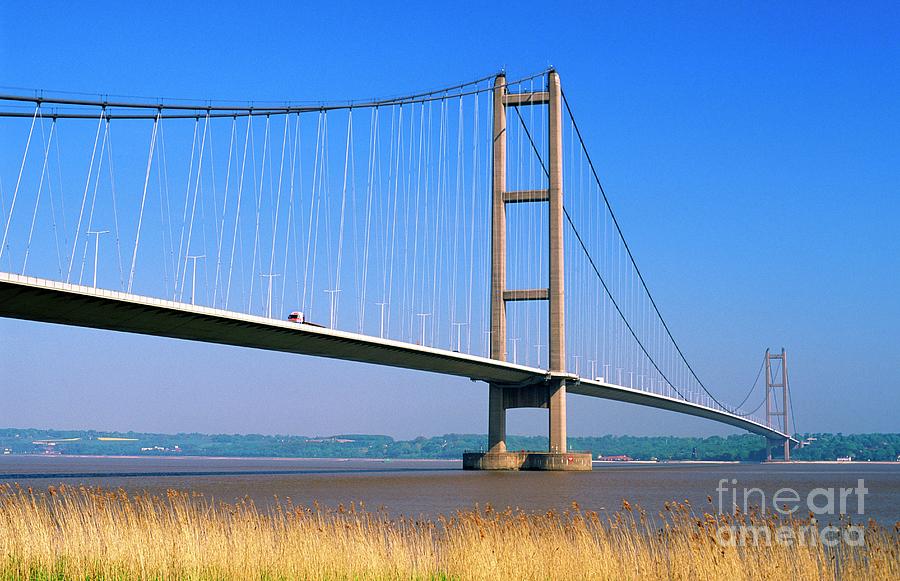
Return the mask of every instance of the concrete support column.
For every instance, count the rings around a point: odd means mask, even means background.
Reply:
[[[552,453],[567,453],[566,412],[566,382],[562,381],[557,385],[551,387],[548,400],[549,414],[549,451]]]
[[[506,212],[504,198],[506,187],[506,153],[507,135],[506,130],[507,120],[504,99],[507,93],[506,78],[503,74],[496,76],[493,93],[493,153],[492,186],[491,277],[491,349],[490,358],[497,360],[506,361],[506,307],[503,293],[506,289]]]
[[[772,449],[779,445],[783,446],[783,459],[790,462],[791,456],[790,448],[791,444],[790,440],[786,438],[782,440],[766,438],[766,461],[773,461],[773,456]]]
[[[553,71],[548,74],[549,120],[549,237],[549,367],[552,372],[565,372],[566,366],[565,337],[564,289],[564,258],[563,235],[564,230],[562,164],[562,105],[560,79],[557,73]],[[551,387],[549,400],[550,452],[565,453],[567,449],[566,418],[566,387],[564,381]]]
[[[782,348],[781,358],[782,360],[782,395],[783,421],[784,431],[787,436],[791,436],[790,425],[790,402],[786,351]],[[785,461],[790,461],[790,439],[786,438],[783,443],[783,456]]]
[[[506,452],[506,408],[504,398],[504,388],[490,383],[489,388],[489,405],[488,448],[488,453],[501,453]]]
[[[549,151],[548,155],[549,169],[549,279],[549,362],[550,372],[564,372],[566,365],[565,340],[564,285],[564,261],[563,238],[564,227],[562,177],[562,129],[561,88],[558,74],[554,71],[548,74],[549,112]]]

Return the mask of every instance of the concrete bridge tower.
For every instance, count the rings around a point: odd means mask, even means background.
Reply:
[[[506,303],[514,301],[547,301],[549,310],[549,374],[543,381],[522,386],[491,383],[489,387],[488,447],[487,453],[468,453],[464,455],[464,469],[483,469],[591,470],[591,453],[571,453],[567,451],[566,432],[566,365],[565,342],[562,151],[562,96],[559,76],[554,70],[547,74],[547,88],[543,91],[523,93],[509,93],[505,74],[498,74],[494,83],[492,144],[493,150],[492,189],[491,308],[491,358],[507,361],[507,328]],[[507,262],[506,239],[506,206],[513,203],[549,203],[549,279],[547,287],[531,289],[508,289],[506,275]],[[506,184],[507,142],[507,108],[546,105],[549,109],[548,120],[549,152],[547,161],[548,189],[509,191]],[[509,452],[506,446],[506,413],[507,409],[524,407],[547,408],[549,412],[549,452]]]
[[[774,425],[774,418],[781,417],[783,432],[790,437],[789,422],[789,404],[790,400],[786,352],[782,347],[781,354],[773,354],[767,349],[765,357],[766,389],[765,407],[766,411],[766,424],[770,427]],[[790,453],[791,441],[787,437],[781,441],[766,438],[766,461],[772,461],[772,447],[781,443],[783,447],[783,455],[784,461],[790,461]],[[779,410],[773,396],[779,388],[781,392],[781,406]]]

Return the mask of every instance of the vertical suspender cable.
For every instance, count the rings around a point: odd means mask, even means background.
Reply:
[[[359,292],[358,330],[362,334],[365,323],[365,316],[367,281],[371,227],[372,202],[375,188],[375,174],[378,140],[378,121],[379,107],[374,107],[372,114],[370,124],[369,154],[367,186],[367,196],[365,220],[365,239],[363,255],[363,269],[361,285]]]
[[[52,226],[57,256],[57,271],[61,281],[63,275],[63,253],[60,246],[56,207],[54,199],[52,184],[53,182],[52,178],[48,176],[48,190],[50,205]],[[57,131],[57,138],[54,144],[56,151],[56,159],[57,171],[61,209],[60,210],[60,218],[62,222],[63,238],[63,248],[67,247],[68,243],[65,216],[64,191],[62,186],[60,157],[59,148],[59,137]],[[2,206],[2,195],[0,195],[0,206]],[[52,123],[56,124],[56,118]]]
[[[275,203],[273,224],[272,229],[272,240],[268,273],[270,288],[272,283],[272,276],[274,276],[274,267],[276,251],[276,247],[283,181],[284,163],[284,159],[287,147],[287,143],[289,124],[289,118],[285,115],[282,147],[279,166],[278,185]],[[271,292],[266,300],[270,303],[266,306],[266,312],[271,313],[273,309],[271,303]],[[273,175],[270,170],[270,177]],[[270,194],[272,190],[270,186]]]
[[[416,291],[418,276],[419,232],[420,208],[420,200],[422,191],[422,169],[425,146],[424,130],[425,122],[425,103],[420,104],[420,116],[416,178],[414,210],[415,214],[413,230],[413,264],[410,306],[408,340],[413,343],[416,306]]]
[[[36,221],[44,182],[44,177],[46,173],[47,162],[56,124],[54,119],[50,133],[49,142],[45,144],[45,151],[42,164],[38,190],[37,191],[35,205],[25,250],[25,254],[21,274],[24,275],[26,270],[29,255]],[[41,134],[43,140],[43,118],[41,115]]]
[[[212,213],[213,219],[214,235],[218,232],[218,223],[216,220],[216,215],[217,199],[215,181],[215,152],[213,128],[210,124],[209,129],[208,143],[207,147],[209,151],[208,155],[209,179],[213,193],[212,200],[213,208]],[[198,176],[201,181],[200,188],[200,211],[203,256],[211,256],[208,245],[207,231],[209,227],[209,222],[206,218],[207,204],[205,192],[202,180],[203,178],[202,173]],[[209,292],[210,286],[208,260],[204,260],[203,274],[205,303],[211,306]],[[217,241],[217,236],[214,236],[214,242]]]
[[[192,240],[196,209],[202,170],[206,139],[210,119],[207,113],[199,150],[197,171],[191,205],[191,212],[186,243],[184,249],[184,263],[179,294],[179,300],[183,300],[184,287],[186,282],[186,274]]]
[[[409,116],[408,143],[406,147],[406,156],[403,183],[403,205],[404,209],[403,216],[403,249],[401,258],[403,267],[401,278],[402,292],[400,303],[399,338],[405,337],[407,326],[409,289],[409,267],[410,213],[411,209],[410,196],[410,188],[412,173],[412,161],[415,144],[414,124],[415,111],[412,107]]]
[[[315,281],[318,272],[319,246],[320,230],[319,226],[323,202],[323,193],[327,187],[328,177],[327,171],[328,123],[327,111],[322,111],[322,120],[321,150],[318,156],[318,181],[314,190],[315,212],[311,255],[312,265],[310,272],[310,286],[309,311],[313,312],[314,304],[316,295],[315,291],[316,287]],[[325,246],[328,248],[327,227]],[[327,219],[327,206],[326,208],[326,221]]]
[[[261,163],[261,172],[258,182],[255,171],[256,164],[255,149],[251,142],[251,153],[253,165],[253,169],[255,209],[255,225],[250,276],[250,293],[248,307],[248,312],[252,312],[255,283],[257,276],[257,255],[262,260],[260,249],[260,222],[261,216],[262,194],[264,187],[266,162],[266,158],[268,150],[270,126],[270,118],[267,114],[263,140],[263,147]]]
[[[221,218],[217,230],[218,234],[215,271],[213,300],[211,305],[216,308],[218,301],[218,290],[221,271],[221,258],[229,191],[234,144],[236,135],[236,115],[232,120],[228,153],[228,158],[226,164],[226,179],[223,197]]]
[[[191,155],[189,165],[189,169],[185,191],[185,199],[183,209],[182,226],[179,243],[175,273],[175,286],[173,300],[177,300],[179,291],[179,281],[180,277],[182,252],[184,248],[184,238],[187,220],[187,212],[189,203],[191,179],[193,174],[193,167],[195,152],[199,123],[199,116],[195,120],[192,142]],[[185,259],[185,270],[187,261]]]
[[[302,123],[300,114],[298,113],[297,117],[296,146],[297,152],[295,169],[298,175],[298,181],[300,190],[297,199],[297,205],[292,207],[295,209],[296,215],[294,222],[294,239],[293,254],[294,258],[296,290],[297,296],[296,305],[302,305],[300,283],[300,263],[299,259],[300,245],[300,231],[299,229],[302,225],[300,218],[302,209],[303,175],[303,167],[302,162],[303,158],[302,137]]]
[[[2,242],[0,242],[0,257],[1,259],[7,245],[8,237],[14,209],[25,165],[36,120],[40,110],[40,102],[35,106],[35,111],[32,120],[18,176],[11,203],[9,212],[4,230]]]
[[[399,187],[401,180],[401,166],[400,162],[402,155],[403,142],[402,141],[403,117],[403,106],[401,103],[398,107],[397,140],[397,147],[394,171],[393,198],[393,212],[390,247],[390,263],[388,279],[386,303],[387,303],[388,321],[390,321],[390,312],[392,311],[393,291],[393,284],[396,244],[396,237],[398,226]]]
[[[291,153],[289,160],[289,190],[288,211],[283,259],[283,264],[284,280],[282,285],[281,304],[285,304],[288,281],[287,277],[288,269],[288,262],[290,251],[290,245],[292,234],[295,241],[294,247],[296,250],[296,235],[294,209],[297,152],[300,140],[299,127],[300,115],[297,113],[293,138],[290,142]],[[297,287],[299,281],[297,268],[294,273]],[[296,251],[294,255],[296,258]]]
[[[132,292],[139,244],[144,210],[146,198],[156,141],[159,121],[161,110],[160,110],[153,125],[143,188],[134,247],[129,276],[127,290],[128,294]]]
[[[352,108],[348,114],[344,169],[343,173],[343,177],[338,235],[338,243],[335,280],[334,291],[340,291],[340,278],[342,267],[342,262],[345,220],[345,213],[348,183],[348,170],[350,165],[352,138]],[[339,295],[333,298],[335,302],[333,316],[336,321],[337,317],[337,306]]]
[[[93,222],[100,179],[102,172],[103,158],[107,142],[108,132],[104,131],[99,154],[97,172],[94,178],[94,185],[92,195],[92,200],[88,220],[88,231],[93,230]],[[82,256],[81,269],[79,276],[79,284],[82,283],[87,255],[88,241],[85,240]]]
[[[106,120],[107,143],[107,150],[108,168],[111,196],[113,208],[114,229],[117,263],[120,281],[120,289],[124,290],[125,286],[124,272],[121,253],[121,243],[118,213],[118,207],[115,182],[115,173],[112,150],[112,141],[110,127],[110,119],[108,116]]]
[[[437,176],[436,199],[434,206],[435,217],[434,222],[434,246],[432,268],[432,283],[431,288],[432,292],[431,311],[430,309],[432,323],[431,334],[431,346],[435,346],[435,336],[438,326],[437,307],[439,291],[437,277],[439,266],[442,218],[443,214],[443,202],[444,176],[443,171],[445,154],[446,108],[446,101],[441,98],[439,115],[438,156],[436,166]]]
[[[308,227],[306,243],[306,254],[304,278],[304,284],[302,304],[304,309],[307,309],[307,300],[309,292],[308,283],[310,272],[310,255],[312,250],[313,226],[313,217],[315,209],[317,185],[318,174],[319,170],[319,161],[323,120],[324,112],[320,112],[317,121],[317,126],[313,170],[310,194],[310,206],[308,220]]]
[[[229,268],[226,288],[225,305],[226,310],[229,303],[231,286],[234,268],[234,261],[237,245],[241,211],[241,205],[245,171],[247,156],[252,128],[252,117],[248,117],[243,150],[240,175],[238,185],[233,235]],[[243,303],[243,292],[242,294],[242,305]],[[243,255],[240,260],[243,261]]]
[[[6,220],[6,214],[5,199],[3,194],[2,177],[0,177],[0,223],[5,224]],[[10,272],[12,269],[11,261],[9,259],[9,255],[7,255],[8,263],[8,268]]]
[[[169,267],[172,266],[172,296],[175,291],[175,282],[177,275],[176,260],[174,252],[174,234],[172,230],[172,220],[168,173],[167,153],[163,120],[161,118],[158,130],[158,137],[160,153],[160,161],[157,165],[157,175],[159,191],[162,237],[163,262],[164,268],[164,289],[167,297],[169,294]]]
[[[475,258],[474,254],[475,240],[477,179],[478,175],[478,149],[477,145],[479,141],[478,128],[478,108],[479,98],[477,94],[473,98],[473,128],[471,174],[472,175],[471,184],[469,238],[469,261],[468,288],[466,312],[467,332],[467,353],[471,354],[472,350],[471,344],[473,323],[472,317],[473,305],[473,287]]]
[[[381,271],[382,285],[381,294],[382,310],[389,310],[390,305],[387,299],[388,291],[388,278],[390,267],[388,263],[389,257],[389,241],[392,229],[391,217],[393,187],[395,176],[394,156],[395,152],[394,134],[396,126],[393,106],[390,110],[390,131],[388,135],[387,169],[388,174],[386,183],[382,186],[379,178],[379,190],[382,194],[384,210],[384,216],[379,215],[379,221],[384,225],[383,235],[380,239],[382,244],[381,249]],[[381,166],[379,162],[379,177],[381,174]],[[383,231],[379,229],[379,236]]]

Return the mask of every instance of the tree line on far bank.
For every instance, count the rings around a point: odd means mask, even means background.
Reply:
[[[213,434],[186,433],[174,434],[24,429],[0,429],[0,454],[38,454],[42,453],[120,455],[159,455],[339,458],[459,459],[464,451],[483,450],[486,444],[486,436],[482,434],[457,434],[401,440],[382,435],[348,434],[324,437],[308,436]],[[676,460],[757,461],[764,458],[764,439],[760,436],[741,434],[721,437],[625,436],[569,437],[569,449],[591,451],[595,457],[625,455],[636,460]],[[857,461],[896,461],[900,452],[900,434],[835,434],[817,433],[797,435],[807,445],[793,451],[792,457],[797,460],[835,460],[840,457],[851,457]],[[510,450],[540,450],[548,448],[547,438],[538,436],[510,436],[507,443]]]

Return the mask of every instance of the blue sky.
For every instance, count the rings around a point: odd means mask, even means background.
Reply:
[[[230,99],[339,99],[394,95],[480,77],[504,67],[514,76],[556,66],[627,237],[667,320],[701,376],[728,400],[740,399],[751,382],[765,347],[789,349],[797,420],[802,431],[897,431],[900,402],[900,245],[897,234],[900,211],[900,9],[892,3],[591,3],[515,3],[492,15],[481,3],[276,5],[224,3],[200,9],[185,3],[155,3],[152,8],[94,4],[89,10],[60,2],[8,5],[0,18],[0,85],[145,96]],[[301,433],[378,432],[403,437],[486,430],[486,388],[468,381],[338,362],[20,322],[0,321],[1,425],[175,431]],[[573,396],[569,405],[570,434],[721,434],[714,423]],[[545,411],[510,411],[511,433],[544,433]]]

